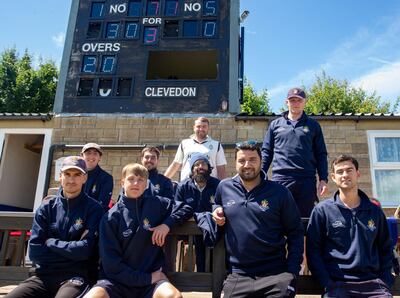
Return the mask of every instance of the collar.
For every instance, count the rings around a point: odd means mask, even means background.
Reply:
[[[360,210],[367,210],[371,209],[372,205],[373,205],[370,200],[368,196],[362,191],[359,188],[358,190],[358,195],[360,198],[360,203],[358,207],[357,207],[353,209]],[[340,207],[345,209],[349,209],[343,202],[340,198],[339,195],[339,190],[335,192],[333,199],[335,204]]]
[[[156,177],[158,175],[158,171],[155,167],[155,169],[153,169],[147,172],[149,172],[149,178],[152,177]]]
[[[64,195],[62,190],[61,188],[59,194],[62,204],[65,206],[69,205],[68,206],[69,209],[73,209],[80,205],[86,198],[86,196],[83,190],[81,190],[80,194],[76,197],[71,199],[67,199]]]
[[[189,138],[193,140],[195,142],[199,144],[202,144],[209,141],[211,138],[207,135],[205,140],[204,140],[200,142],[195,139],[195,134],[191,134]]]
[[[268,180],[267,174],[263,171],[265,170],[261,170],[260,173],[261,180],[259,185],[257,185],[254,189],[267,182]],[[244,187],[240,178],[239,174],[236,174],[235,176],[231,178],[235,184],[236,183],[239,184],[244,188]]]
[[[121,195],[121,201],[127,208],[132,210],[132,209],[136,208],[137,204],[140,208],[142,206],[145,198],[144,195],[141,196],[137,199],[129,198],[124,195]]]
[[[91,170],[90,170],[86,173],[89,175],[94,175],[100,172],[101,170],[100,166],[99,165],[95,165],[97,166]]]
[[[301,122],[306,121],[308,118],[307,114],[303,111],[302,116],[296,121]],[[281,114],[281,115],[284,119],[289,120],[291,120],[288,117],[288,113],[290,112],[286,111]]]

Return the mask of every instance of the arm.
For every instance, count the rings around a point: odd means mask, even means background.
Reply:
[[[47,204],[39,207],[35,214],[34,218],[31,232],[32,232],[29,243],[29,259],[39,264],[50,263],[54,261],[60,261],[58,256],[51,252],[45,244],[48,237],[49,226],[48,223],[48,208]]]
[[[388,227],[387,219],[382,210],[379,210],[380,216],[377,238],[377,245],[379,257],[380,270],[379,277],[390,287],[392,286],[394,281],[393,276],[391,272],[393,264],[393,253],[390,235]]]
[[[164,176],[168,177],[168,178],[172,179],[173,177],[176,173],[178,171],[181,169],[182,164],[180,164],[175,161],[173,161],[169,167],[167,169],[164,174]]]
[[[222,203],[219,184],[219,185],[217,188],[215,196],[215,204],[214,204],[212,209],[213,209],[212,215],[213,219],[217,224],[218,226],[222,226],[224,225],[226,220],[225,217],[222,205]]]
[[[284,228],[287,239],[287,257],[288,271],[296,276],[298,276],[303,258],[304,246],[304,232],[303,227],[298,209],[294,200],[290,192],[285,188],[286,196],[284,193],[282,196],[283,200],[283,204],[281,210],[281,219],[283,223]]]
[[[271,163],[273,159],[274,149],[274,138],[272,124],[271,122],[268,128],[263,141],[262,152],[262,169],[267,173]]]
[[[113,177],[109,175],[108,174],[102,182],[101,188],[100,190],[99,197],[100,203],[103,208],[104,212],[108,211],[109,208],[108,208],[112,195],[114,183],[113,181]]]
[[[219,165],[221,166],[216,166],[217,170],[217,173],[218,179],[222,180],[222,179],[226,178],[227,174],[226,176],[226,172],[225,165]]]
[[[97,236],[99,223],[103,214],[103,210],[100,206],[96,204],[92,209],[88,211],[88,215],[86,228],[82,231],[81,238],[76,241],[65,241],[53,238],[48,238],[45,243],[49,250],[68,259],[78,261],[85,260],[89,259],[92,254],[94,246],[95,245]]]
[[[315,138],[314,136],[313,148],[314,154],[316,160],[317,166],[317,170],[320,182],[323,181],[327,181],[328,179],[328,168],[327,151],[324,139],[322,130],[319,124],[317,123]]]
[[[308,224],[306,236],[306,248],[307,262],[310,269],[312,273],[312,275],[316,276],[324,288],[328,287],[329,285],[333,283],[328,272],[325,267],[323,258],[322,256],[323,244],[325,240],[323,236],[327,234],[326,230],[324,216],[319,208],[315,207],[312,213]]]
[[[176,191],[175,196],[175,200],[174,198],[175,205],[173,206],[171,214],[165,223],[166,224],[171,228],[173,225],[177,224],[181,225],[186,221],[190,219],[193,216],[194,210],[190,205],[185,202],[186,197],[185,196],[185,192],[184,185],[180,184],[179,184]]]
[[[119,282],[128,287],[141,287],[150,285],[152,281],[152,274],[142,272],[134,270],[125,263],[123,259],[124,252],[117,237],[117,224],[113,219],[109,219],[105,215],[100,224],[100,255],[102,262],[103,269],[108,277]]]

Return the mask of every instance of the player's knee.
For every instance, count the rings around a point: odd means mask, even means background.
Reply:
[[[154,298],[180,298],[184,297],[182,295],[173,285],[169,284],[164,286],[163,287],[158,289],[153,297]]]
[[[86,298],[110,298],[107,292],[104,288],[100,287],[94,287],[83,297]]]

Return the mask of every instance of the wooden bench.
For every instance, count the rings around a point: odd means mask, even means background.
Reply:
[[[176,258],[179,239],[183,236],[187,238],[189,266],[188,272],[180,272],[176,269],[180,266],[176,266],[167,274],[174,285],[183,292],[188,292],[192,291],[201,292],[212,292],[212,298],[220,297],[223,281],[226,275],[224,241],[222,240],[214,247],[213,252],[212,264],[209,272],[199,273],[194,271],[195,267],[192,261],[193,245],[193,237],[201,234],[194,221],[190,221],[181,226],[174,228],[170,233],[172,251],[170,253],[172,257],[171,263],[176,264]],[[22,213],[0,212],[0,234],[1,238],[0,261],[0,286],[15,284],[27,278],[30,266],[24,262],[26,251],[26,233],[30,230],[32,223],[33,213]],[[310,275],[301,275],[298,280],[297,289],[297,294],[320,294],[322,290],[317,281]],[[10,231],[21,230],[21,234],[15,240],[16,245],[13,249],[13,256],[10,260],[6,258],[10,255]],[[395,283],[392,289],[393,295],[400,295],[400,277],[396,277]],[[308,219],[303,219],[303,225],[307,224]],[[400,232],[400,222],[398,219],[397,224]],[[12,266],[4,266],[7,262]]]

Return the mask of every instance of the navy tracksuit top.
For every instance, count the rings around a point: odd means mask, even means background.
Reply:
[[[361,200],[359,207],[352,209],[347,208],[340,199],[338,191],[332,198],[320,202],[314,209],[311,215],[307,231],[307,259],[310,270],[325,288],[335,281],[363,281],[377,278],[381,278],[390,287],[394,281],[391,275],[392,257],[391,242],[386,218],[381,208],[371,203],[366,194],[359,190],[359,196]]]
[[[163,175],[159,173],[158,173],[157,169],[153,169],[149,171],[149,181],[150,179],[152,186],[153,184],[153,192],[154,194],[162,197],[166,197],[170,199],[174,199],[174,192],[172,183],[171,179],[170,179]]]
[[[238,175],[232,178],[228,178],[221,181],[217,189],[215,200],[215,207],[222,206],[226,219],[224,228],[226,249],[231,271],[251,275],[271,275],[288,272],[298,275],[302,261],[304,232],[298,209],[290,192],[283,186],[268,180],[262,171],[261,176],[261,183],[249,192],[244,188]],[[288,253],[286,258],[286,244]]]
[[[219,179],[210,176],[207,181],[205,188],[200,192],[192,178],[188,178],[179,183],[176,191],[175,198],[175,202],[183,202],[183,205],[177,213],[177,223],[181,224],[189,219],[193,217],[194,213],[205,212],[211,212],[214,203],[215,195],[216,190],[219,183]]]
[[[164,264],[164,255],[161,247],[152,244],[152,232],[148,229],[164,223],[170,227],[172,224],[170,217],[170,213],[173,221],[174,207],[173,202],[167,198],[156,196],[143,196],[137,199],[132,199],[122,195],[120,199],[104,216],[100,225],[100,255],[102,263],[102,277],[124,285],[128,287],[137,287],[146,286],[151,284],[151,273],[160,269]]]
[[[310,118],[303,111],[303,114],[294,127],[287,117],[288,112],[284,112],[282,116],[272,121],[269,126],[265,135],[262,150],[263,171],[267,172],[272,161],[272,172],[273,180],[283,180],[301,178],[314,178],[317,171],[320,180],[327,180],[328,176],[327,153],[322,131],[318,122]]]
[[[105,171],[98,165],[92,170],[88,171],[88,177],[86,182],[83,187],[84,191],[91,197],[100,203],[105,213],[108,209],[109,203],[112,195],[113,187],[113,178],[110,174]]]
[[[89,197],[83,192],[77,197],[72,199],[64,198],[61,191],[56,197],[42,204],[36,211],[32,228],[32,232],[29,243],[29,257],[36,265],[36,273],[50,274],[52,273],[63,274],[67,272],[86,275],[89,265],[89,260],[96,246],[99,224],[103,211],[99,203]]]

